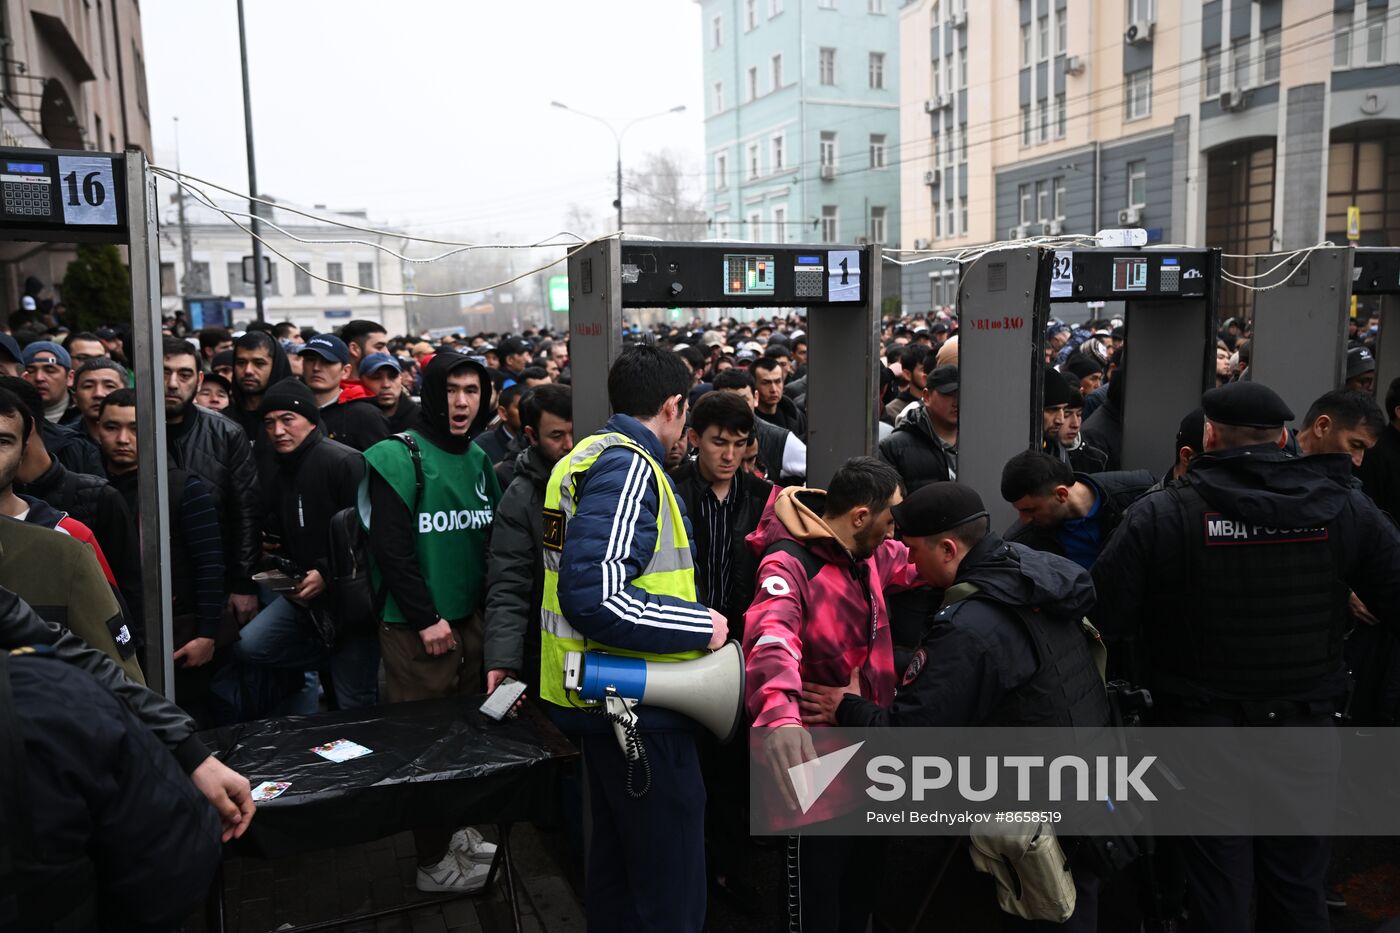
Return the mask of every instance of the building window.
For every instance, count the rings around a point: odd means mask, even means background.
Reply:
[[[724,108],[723,87],[722,82],[715,82],[713,86],[713,107],[715,113],[722,112]]]
[[[869,88],[879,90],[883,90],[885,86],[884,78],[885,62],[885,53],[873,52],[869,56]]]
[[[1037,104],[1039,130],[1038,135],[1038,143],[1045,143],[1049,137],[1050,110],[1048,101],[1041,100]]]
[[[1046,60],[1049,56],[1049,16],[1040,16],[1037,21],[1037,60]]]
[[[1129,207],[1142,208],[1146,206],[1146,160],[1129,161],[1126,166],[1127,176],[1127,199]]]
[[[754,101],[758,95],[758,70],[756,66],[752,66],[747,69],[747,101]]]
[[[772,56],[771,61],[771,70],[772,88],[775,92],[783,87],[783,59],[780,53]]]
[[[837,160],[837,140],[836,133],[831,131],[823,131],[820,136],[820,165],[824,168],[834,168]]]
[[[758,26],[757,5],[757,0],[745,0],[746,31],[753,31]]]
[[[1032,186],[1026,182],[1018,186],[1018,224],[1025,224],[1029,223],[1032,203]]]
[[[886,243],[886,207],[872,207],[870,215],[870,227],[869,238],[874,243]]]
[[[782,13],[783,11],[783,0],[769,0],[768,7],[768,16],[770,19]]]
[[[1377,65],[1383,63],[1386,37],[1386,18],[1390,14],[1387,8],[1370,6],[1367,11],[1366,28],[1366,65]]]
[[[761,227],[762,227],[761,212],[755,211],[749,213],[747,223],[748,227],[747,234],[747,238],[751,241],[757,241],[762,238]]]
[[[871,134],[869,140],[870,169],[883,169],[886,165],[886,134]]]
[[[968,81],[968,58],[965,49],[956,51],[956,55],[958,63],[959,82],[958,86],[966,89]]]
[[[950,199],[946,204],[946,214],[945,219],[946,229],[949,236],[957,236],[959,232],[955,226],[955,219],[953,203]]]
[[[192,262],[190,268],[189,280],[186,284],[188,294],[207,295],[212,291],[210,268],[209,262]]]
[[[1066,188],[1064,176],[1057,176],[1052,179],[1054,219],[1061,220],[1065,219],[1065,204]]]
[[[266,259],[267,265],[268,279],[264,290],[266,295],[280,295],[277,263]]]
[[[375,288],[375,267],[373,262],[359,262],[357,265],[358,285],[364,289],[371,289]]]
[[[228,295],[233,296],[244,296],[249,294],[248,285],[243,279],[243,266],[241,261],[226,263],[228,282]]]
[[[1062,55],[1066,53],[1067,47],[1067,29],[1068,21],[1067,10],[1058,10],[1056,17],[1056,54]]]
[[[1208,99],[1218,96],[1221,90],[1221,54],[1219,48],[1213,48],[1205,52],[1203,56],[1203,64],[1205,76],[1204,85],[1204,97]]]
[[[960,162],[967,162],[967,128],[965,123],[959,125],[958,133],[959,155]]]
[[[100,148],[103,135],[103,124],[101,115],[94,113],[94,128],[95,128],[93,149]]]
[[[819,80],[821,85],[835,85],[836,52],[835,48],[820,48],[819,53]]]
[[[1061,139],[1065,138],[1067,130],[1067,111],[1066,96],[1063,92],[1055,95],[1055,139]]]
[[[934,63],[931,68],[931,77],[930,81],[931,95],[936,98],[940,93],[940,87],[941,69],[938,63]]]
[[[1050,207],[1049,198],[1049,190],[1046,182],[1044,180],[1035,182],[1035,216],[1034,220],[1038,222],[1045,222],[1048,218],[1048,211]]]
[[[770,141],[770,149],[771,171],[775,173],[781,171],[785,168],[784,154],[785,137],[782,135],[774,135]]]
[[[747,147],[747,179],[754,180],[760,177],[760,160],[759,147],[757,143],[750,143]]]
[[[1350,67],[1351,32],[1353,21],[1353,12],[1349,10],[1340,10],[1334,13],[1334,45],[1333,60],[1334,68],[1342,69]]]
[[[729,220],[726,218],[721,218],[716,221],[716,234],[719,238],[724,239],[728,238],[729,234]]]
[[[712,21],[712,49],[717,49],[723,46],[723,23],[722,16],[715,16]]]
[[[147,89],[146,71],[144,67],[143,56],[133,41],[132,48],[137,87],[137,101],[140,112],[149,122],[149,105]]]
[[[774,207],[772,211],[774,233],[771,239],[777,242],[786,242],[787,238],[786,231],[786,220],[787,212],[785,207]]]
[[[1028,22],[1020,26],[1021,50],[1021,63],[1022,67],[1028,67],[1033,61],[1033,38],[1032,27]]]
[[[1262,83],[1270,83],[1278,81],[1280,77],[1281,61],[1281,29],[1273,28],[1262,33],[1263,63],[1263,76]]]
[[[326,278],[332,281],[328,285],[328,294],[343,294],[344,290],[343,281],[344,272],[342,263],[336,262],[327,264]]]
[[[935,239],[942,238],[943,234],[942,223],[942,217],[941,212],[937,210],[936,204],[933,212],[934,216],[934,235]]]
[[[160,263],[159,273],[160,277],[160,290],[162,295],[169,296],[174,296],[179,294],[176,281],[174,262],[168,263]]]
[[[820,231],[822,243],[836,243],[838,238],[838,211],[835,205],[824,205],[821,212]]]
[[[98,0],[97,7],[97,18],[99,26],[99,38],[101,50],[101,54],[104,76],[110,76],[106,32],[106,19],[104,15],[101,0]]]
[[[1130,120],[1151,116],[1152,70],[1148,68],[1127,75],[1127,82],[1125,102],[1125,119]]]
[[[312,279],[308,271],[302,267],[302,263],[294,266],[294,293],[299,296],[312,295]]]
[[[715,190],[724,190],[728,187],[727,164],[727,154],[723,153],[717,153],[714,158]]]
[[[1236,90],[1244,90],[1250,87],[1250,39],[1241,39],[1232,43],[1231,47],[1232,69],[1232,87]]]
[[[1023,147],[1029,147],[1032,143],[1032,120],[1031,107],[1028,105],[1021,105],[1022,143]]]
[[[882,15],[885,13],[885,4],[884,0],[868,0],[868,13]]]
[[[1129,0],[1129,22],[1145,21],[1156,22],[1156,0]]]

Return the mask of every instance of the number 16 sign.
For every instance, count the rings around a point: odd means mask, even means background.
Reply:
[[[59,156],[60,194],[66,224],[97,225],[117,225],[118,221],[112,158],[99,156]]]

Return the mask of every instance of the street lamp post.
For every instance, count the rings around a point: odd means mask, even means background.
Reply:
[[[602,123],[613,134],[616,146],[616,192],[617,228],[620,233],[623,229],[623,185],[622,162],[622,139],[628,129],[641,122],[674,113],[686,111],[685,105],[679,105],[670,109],[636,118],[627,123],[618,131],[611,122],[601,117],[580,111],[557,101],[552,101],[550,106]]]

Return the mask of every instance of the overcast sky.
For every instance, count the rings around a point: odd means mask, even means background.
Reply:
[[[624,139],[624,163],[634,165],[647,151],[670,147],[683,152],[692,172],[702,171],[703,138],[699,6],[692,0],[393,0],[245,0],[259,188],[294,203],[368,209],[375,220],[438,232],[459,231],[483,238],[500,232],[518,240],[548,236],[558,230],[570,203],[579,202],[605,217],[612,210],[615,145],[604,125],[550,107],[553,99],[620,124],[684,103],[688,111],[639,124]],[[156,162],[174,167],[174,117],[178,117],[181,169],[243,192],[248,190],[235,0],[145,0],[142,14]]]

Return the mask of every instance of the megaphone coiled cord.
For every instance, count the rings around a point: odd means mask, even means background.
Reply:
[[[624,753],[627,760],[627,767],[625,788],[629,796],[634,799],[640,799],[648,793],[652,782],[652,773],[645,749],[635,722],[616,714],[609,712],[603,705],[583,706],[578,704],[572,692],[567,692],[568,699],[575,708],[600,715],[611,723],[620,726],[623,730],[627,747]],[[640,790],[636,789],[636,773],[640,770],[643,780]]]

